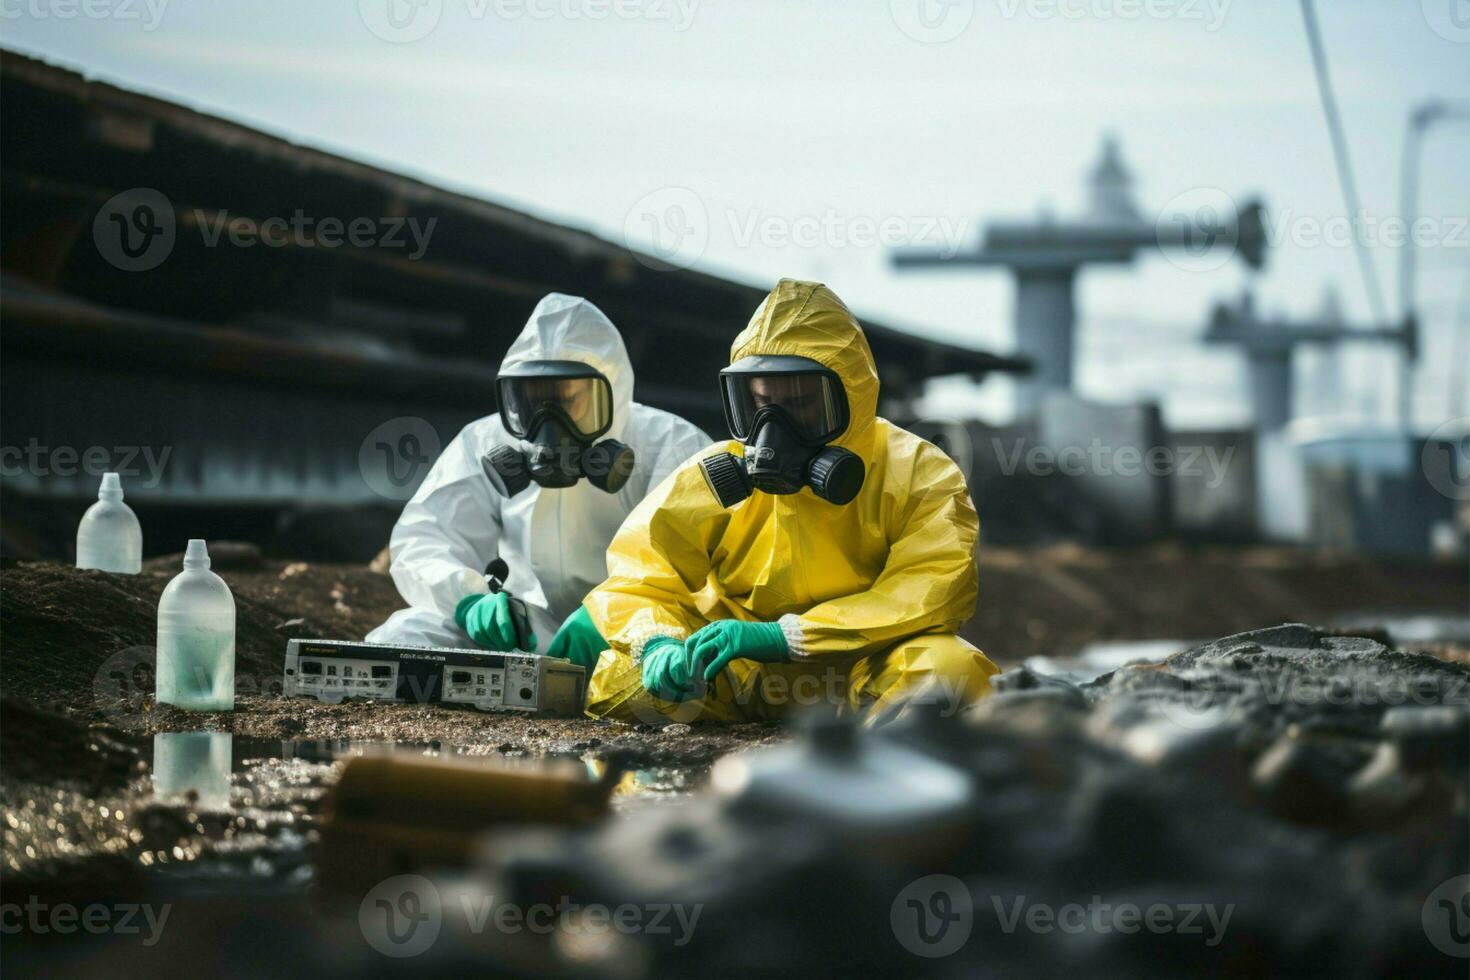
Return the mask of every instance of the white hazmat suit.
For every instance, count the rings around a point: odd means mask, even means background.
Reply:
[[[620,440],[634,450],[636,461],[630,478],[618,493],[607,493],[583,479],[566,489],[545,489],[534,484],[508,500],[493,489],[482,468],[481,457],[495,447],[520,443],[507,431],[498,413],[470,423],[448,444],[400,516],[390,539],[391,576],[410,608],[398,611],[365,638],[370,642],[471,648],[474,644],[454,620],[455,606],[468,594],[487,591],[483,570],[498,554],[510,568],[505,590],[525,601],[540,650],[544,652],[560,624],[607,575],[606,549],[626,516],[646,494],[689,457],[710,445],[711,439],[684,418],[633,402],[634,374],[621,337],[607,316],[586,299],[554,293],[542,299],[503,360],[501,371],[534,360],[569,360],[585,363],[606,376],[612,391],[613,421],[604,437]]]

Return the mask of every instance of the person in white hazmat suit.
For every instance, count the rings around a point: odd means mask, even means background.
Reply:
[[[581,604],[585,595],[606,578],[606,549],[628,513],[681,462],[712,444],[708,435],[678,416],[634,402],[634,373],[619,332],[598,307],[583,299],[553,292],[540,301],[504,358],[496,384],[500,412],[470,423],[448,444],[400,516],[390,538],[391,577],[409,605],[366,636],[369,642],[500,650],[527,648],[571,659],[590,669],[603,645]],[[532,637],[518,642],[507,605],[510,595],[525,601]],[[502,593],[489,593],[486,566],[498,556],[509,568]]]

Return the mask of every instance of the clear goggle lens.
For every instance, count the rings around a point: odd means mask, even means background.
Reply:
[[[774,406],[780,407],[796,426],[802,439],[817,441],[828,439],[842,431],[846,422],[841,386],[827,373],[776,373],[772,374],[726,374],[722,378],[733,434],[736,438],[745,439],[752,430],[756,414],[763,408]]]
[[[582,377],[523,377],[501,378],[499,383],[502,417],[507,429],[518,437],[525,437],[538,414],[549,411],[564,416],[581,435],[591,437],[608,429],[612,416],[612,398],[610,384],[600,376]]]

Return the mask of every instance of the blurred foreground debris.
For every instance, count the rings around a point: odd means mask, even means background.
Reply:
[[[366,890],[388,876],[467,861],[476,835],[488,826],[515,823],[576,826],[607,816],[610,796],[622,768],[608,765],[599,780],[590,780],[584,767],[564,760],[522,767],[494,759],[404,758],[382,753],[350,759],[328,797],[318,860],[319,878],[325,886],[341,891]]]
[[[419,973],[612,978],[781,975],[1229,976],[1463,977],[1470,919],[1470,784],[1470,666],[1291,624],[1227,637],[1163,659],[1127,665],[1081,685],[1021,667],[1001,676],[996,695],[958,715],[940,698],[910,704],[876,731],[812,721],[798,741],[728,756],[716,765],[707,790],[678,803],[597,819],[606,779],[541,785],[522,801],[495,776],[468,797],[438,790],[387,793],[383,778],[340,787],[334,809],[412,834],[447,825],[459,841],[440,869],[395,864],[391,843],[359,841],[364,876],[354,887],[298,891],[315,858],[313,821],[301,794],[333,781],[328,772],[277,767],[274,795],[244,810],[246,845],[221,836],[210,816],[104,798],[118,851],[111,864],[72,862],[70,877],[35,866],[4,881],[6,900],[93,900],[109,894],[173,904],[168,929],[154,947],[127,936],[8,936],[8,964],[41,964],[64,947],[74,975],[140,974],[171,962],[218,974],[328,977]],[[139,846],[158,854],[172,841],[185,854],[233,854],[285,877],[233,878],[205,896],[185,879],[131,869],[126,855]],[[99,805],[62,787],[26,790],[6,854],[24,840],[44,844],[45,820],[98,823]],[[703,742],[720,729],[694,725],[618,735],[604,725],[603,738]],[[304,825],[306,852],[284,829]],[[468,828],[490,827],[475,843]]]
[[[1093,976],[1218,973],[1238,975],[1463,976],[1464,964],[1427,933],[1429,893],[1470,870],[1470,839],[1466,835],[1470,668],[1292,624],[1228,637],[1151,664],[1123,668],[1080,687],[1020,670],[1005,675],[1000,693],[959,717],[947,717],[941,700],[911,706],[884,731],[862,732],[817,723],[799,744],[731,757],[717,765],[710,790],[686,805],[588,830],[495,833],[478,873],[435,880],[440,894],[478,895],[495,905],[685,910],[686,931],[595,929],[565,915],[542,937],[471,931],[446,911],[432,966],[463,969],[494,961],[512,946],[515,961],[570,975],[633,976],[808,974],[1051,975],[1078,968]]]

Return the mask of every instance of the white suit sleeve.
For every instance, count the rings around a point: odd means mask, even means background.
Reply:
[[[393,528],[390,543],[390,573],[402,597],[413,607],[433,610],[450,619],[459,600],[470,593],[487,591],[483,569],[497,553],[500,534],[500,503],[482,471],[470,426],[447,445]]]

